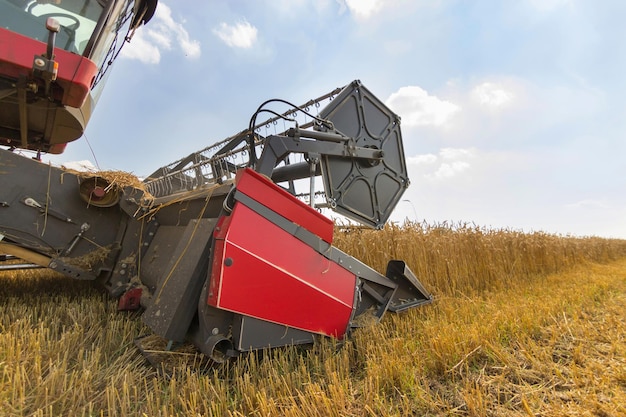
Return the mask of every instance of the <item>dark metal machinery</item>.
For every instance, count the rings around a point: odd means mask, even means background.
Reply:
[[[142,320],[160,337],[173,342],[191,341],[210,358],[219,362],[247,351],[295,344],[312,343],[317,334],[342,339],[365,313],[380,319],[387,310],[400,311],[430,302],[431,297],[403,261],[390,261],[386,277],[333,246],[334,224],[319,211],[329,208],[359,223],[381,229],[409,183],[404,156],[399,118],[358,81],[297,107],[282,100],[269,100],[254,113],[247,130],[155,171],[141,186],[116,187],[110,178],[70,172],[0,149],[0,253],[58,271],[75,279],[97,280],[118,300],[120,309],[143,309]],[[267,107],[274,104],[290,107],[281,114]],[[257,124],[258,114],[271,113],[271,118]]]

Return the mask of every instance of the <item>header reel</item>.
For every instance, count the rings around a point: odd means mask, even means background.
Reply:
[[[283,100],[267,100],[252,116],[249,129],[164,167],[149,176],[146,183],[148,189],[154,196],[165,196],[225,181],[233,177],[238,169],[249,167],[279,183],[287,183],[285,187],[292,193],[308,199],[312,207],[329,208],[359,223],[375,228],[383,227],[409,184],[400,128],[400,119],[357,80],[346,86],[297,107]],[[315,205],[316,185],[314,178],[322,175],[324,202]],[[282,132],[263,136],[258,132],[274,127],[280,122],[294,125]],[[291,109],[281,114],[264,108],[273,101],[290,105]],[[257,117],[262,111],[277,115],[261,123],[256,123]],[[309,178],[308,191],[301,181],[296,189],[295,181]],[[315,116],[307,110],[311,107],[322,108]]]

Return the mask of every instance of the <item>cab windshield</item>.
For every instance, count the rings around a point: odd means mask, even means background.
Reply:
[[[82,55],[92,35],[104,8],[105,0],[0,0],[0,27],[16,32],[43,42],[47,42],[48,34],[46,27],[46,21],[49,16],[55,18],[61,26],[56,38],[55,47]]]

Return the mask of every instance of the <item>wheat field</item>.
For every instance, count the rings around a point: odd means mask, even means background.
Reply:
[[[212,365],[186,345],[168,355],[169,372],[163,373],[149,364],[135,346],[135,339],[150,332],[134,314],[116,312],[116,304],[91,283],[71,280],[43,270],[0,273],[0,416],[391,416],[560,416],[565,415],[626,416],[626,240],[578,237],[488,229],[466,224],[430,225],[410,222],[375,231],[339,226],[335,245],[383,273],[388,259],[403,259],[435,297],[435,303],[397,315],[387,313],[381,322],[357,330],[344,344],[324,338],[310,348],[294,347],[244,356],[223,366]]]

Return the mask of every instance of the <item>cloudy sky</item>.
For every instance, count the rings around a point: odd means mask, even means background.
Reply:
[[[411,184],[392,218],[399,221],[405,218],[431,223],[470,222],[489,228],[626,238],[626,27],[626,2],[619,0],[588,1],[570,0],[231,0],[172,0],[160,2],[154,19],[137,34],[118,59],[84,138],[70,144],[62,157],[46,157],[55,163],[94,159],[100,169],[120,169],[143,176],[168,163],[244,129],[257,106],[268,98],[281,98],[300,103],[358,79],[400,116]]]

